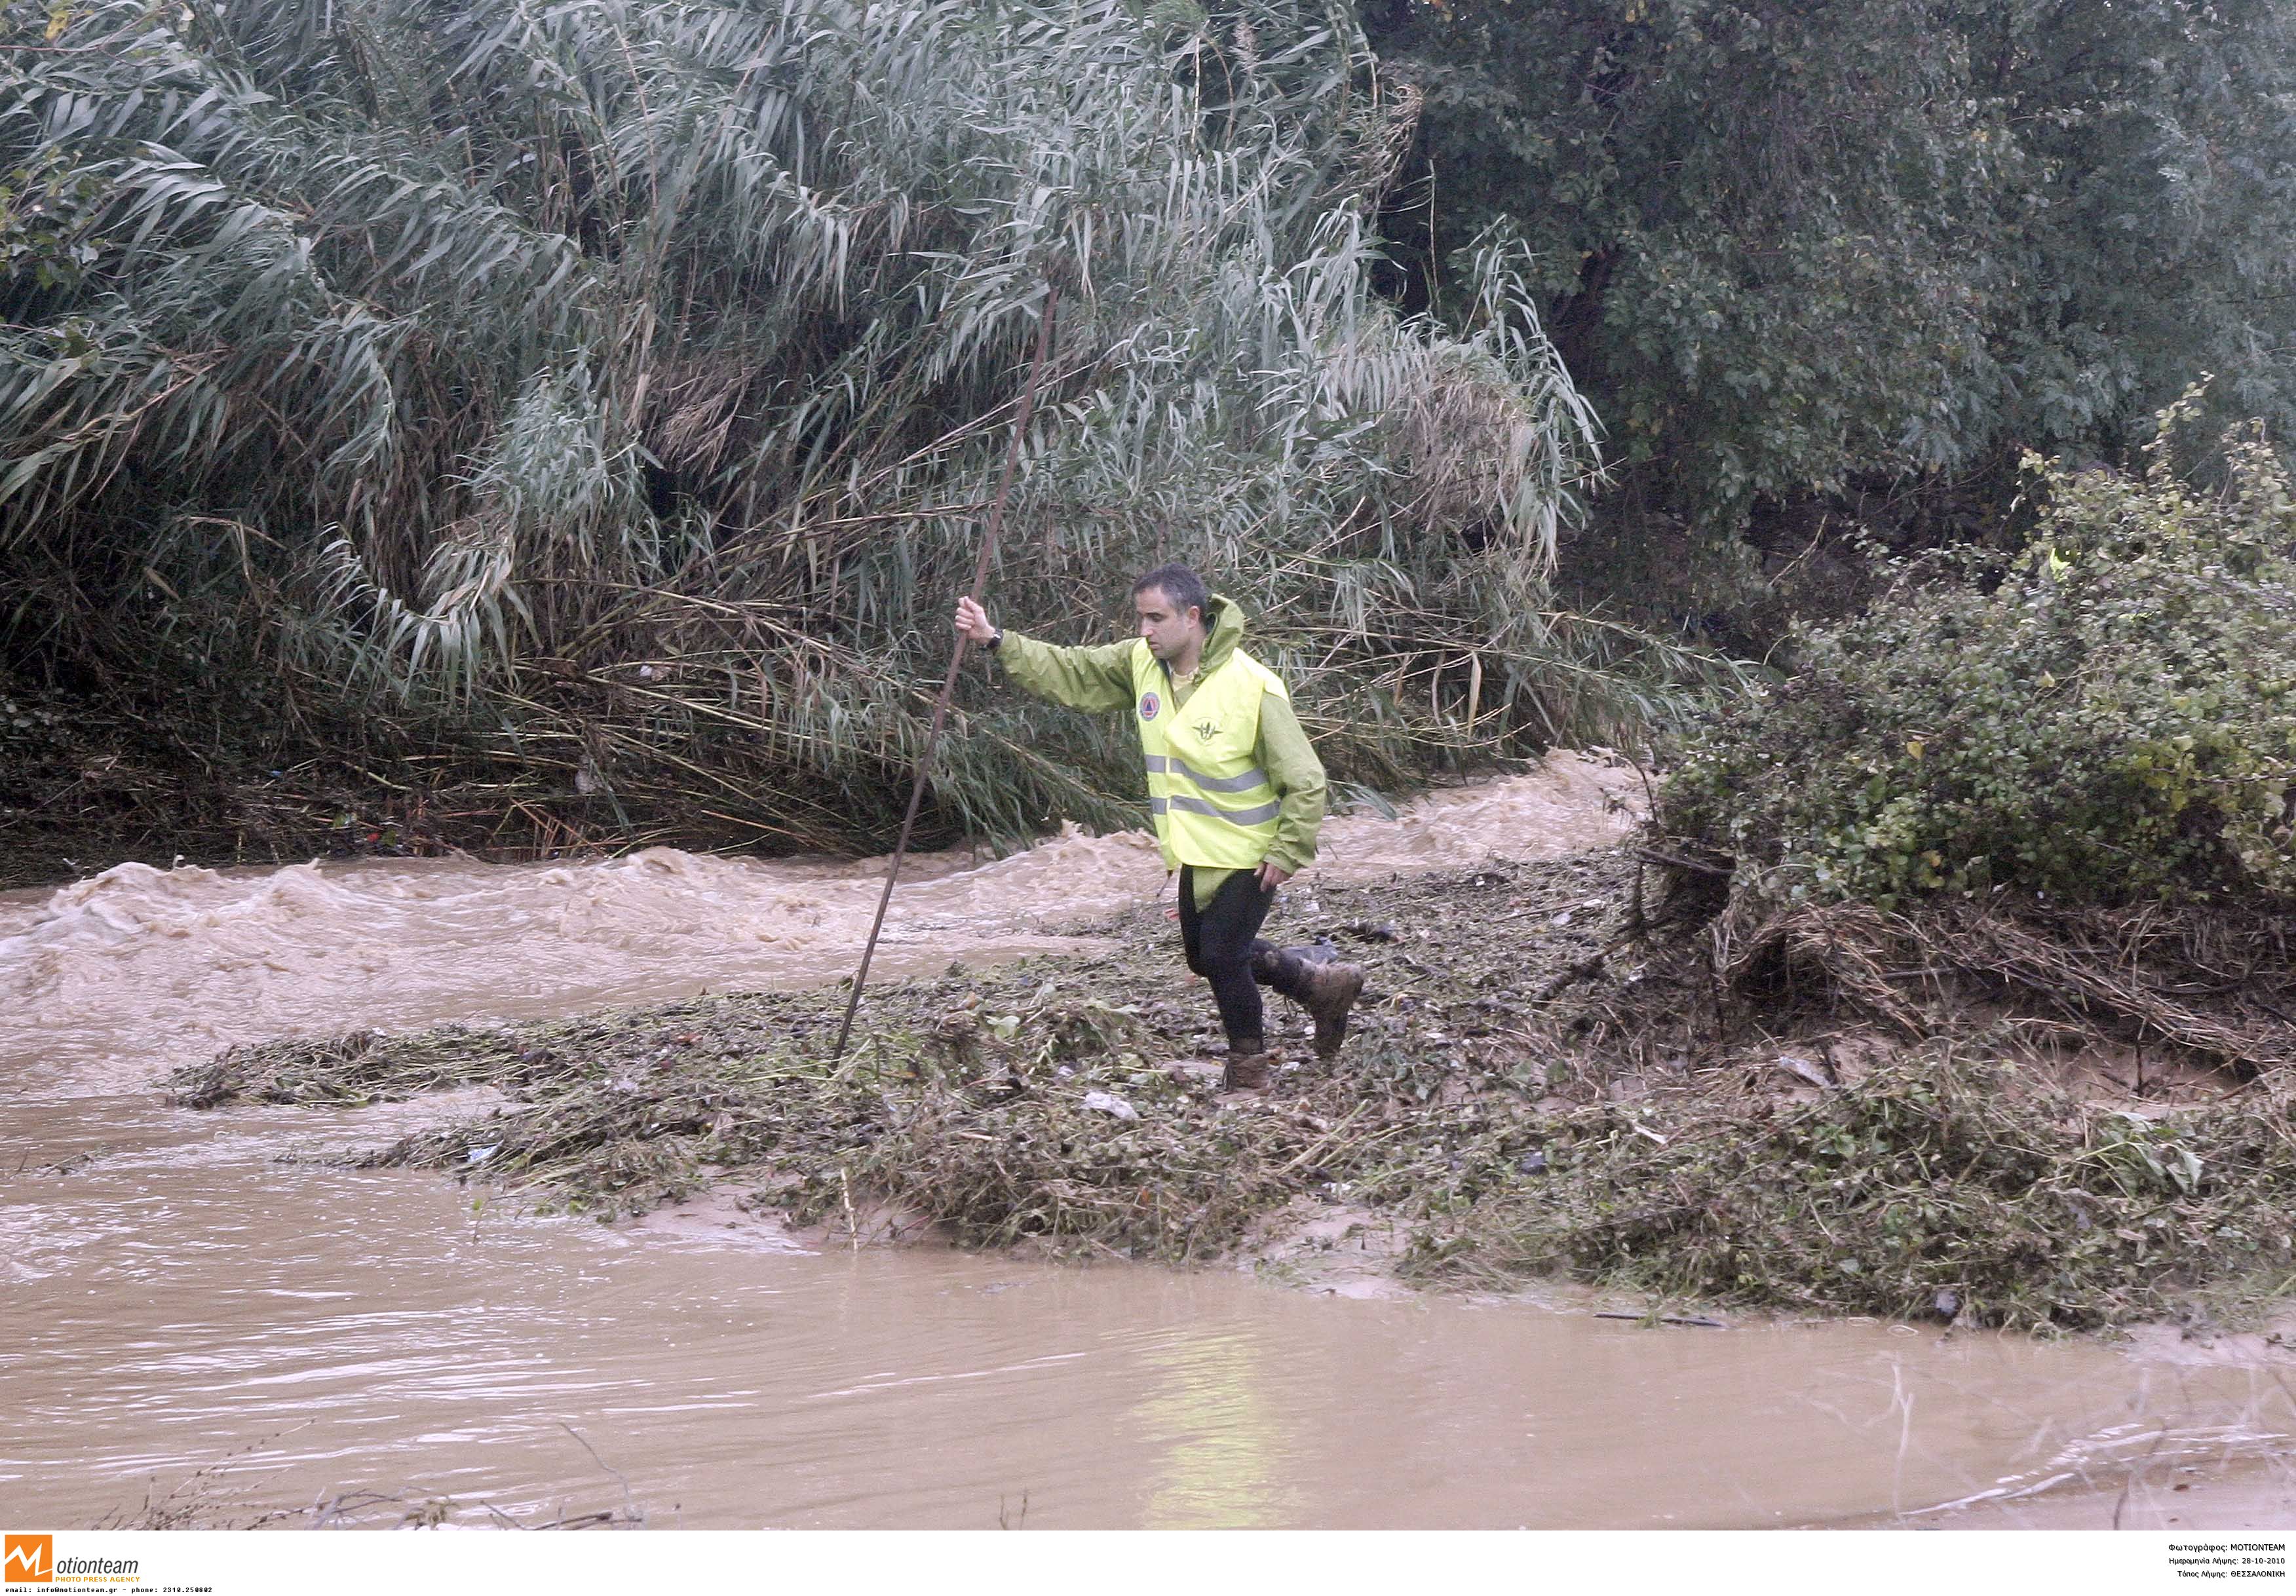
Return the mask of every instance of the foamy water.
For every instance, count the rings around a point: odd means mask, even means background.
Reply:
[[[70,1094],[95,1082],[119,1090],[235,1043],[292,1033],[409,1027],[447,1019],[532,1019],[615,1003],[673,1000],[705,990],[810,986],[847,975],[857,960],[882,887],[885,863],[768,862],[652,848],[619,860],[497,866],[463,859],[315,863],[253,872],[123,865],[54,891],[0,897],[0,1060],[16,1064],[20,1090]],[[950,853],[911,860],[892,904],[873,978],[938,971],[955,957],[1002,957],[1074,946],[1060,929],[1155,897],[1167,888],[1156,847],[1145,831],[1095,838],[1072,830],[1022,853],[983,864]],[[1489,857],[1544,857],[1614,839],[1631,816],[1616,804],[1639,787],[1630,771],[1561,754],[1531,774],[1429,798],[1390,819],[1340,816],[1326,826],[1322,861],[1306,880],[1357,878]]]

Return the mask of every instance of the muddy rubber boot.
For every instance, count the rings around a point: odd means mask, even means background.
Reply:
[[[1232,1045],[1222,1077],[1222,1091],[1260,1090],[1267,1086],[1272,1060],[1261,1042],[1247,1042]]]
[[[1366,974],[1361,966],[1351,963],[1315,963],[1304,967],[1299,1000],[1314,1019],[1314,1048],[1318,1057],[1329,1059],[1338,1052],[1345,1036],[1349,1012],[1362,992]]]

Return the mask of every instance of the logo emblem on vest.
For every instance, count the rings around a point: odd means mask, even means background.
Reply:
[[[1157,694],[1150,692],[1143,694],[1139,701],[1139,716],[1144,720],[1153,720],[1160,711],[1160,701]]]
[[[1215,721],[1208,721],[1198,724],[1193,728],[1202,742],[1209,743],[1218,736],[1220,731],[1220,725]]]

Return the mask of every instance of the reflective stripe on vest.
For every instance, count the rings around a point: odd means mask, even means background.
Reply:
[[[1152,814],[1163,814],[1173,809],[1215,817],[1233,825],[1247,827],[1275,819],[1281,812],[1281,799],[1273,799],[1263,805],[1240,810],[1220,808],[1203,799],[1184,796],[1152,797],[1151,810]]]
[[[1184,708],[1172,706],[1169,677],[1143,640],[1135,642],[1136,723],[1141,735],[1152,817],[1168,863],[1241,870],[1260,863],[1274,838],[1282,805],[1267,773],[1255,762],[1260,703],[1268,692],[1289,698],[1281,680],[1239,650],[1195,687]]]
[[[1247,791],[1258,786],[1267,785],[1268,780],[1264,772],[1254,766],[1235,776],[1223,778],[1210,776],[1190,766],[1184,761],[1174,756],[1146,756],[1146,768],[1152,773],[1177,772],[1204,790],[1231,793]]]

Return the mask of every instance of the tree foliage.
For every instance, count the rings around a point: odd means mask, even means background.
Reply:
[[[1423,130],[1390,222],[1430,241],[1431,261],[1502,214],[1515,218],[1538,262],[1534,289],[1572,369],[1609,423],[1630,499],[1727,532],[1755,505],[1880,482],[1941,482],[2037,449],[2125,456],[2152,413],[2205,369],[2226,414],[2262,417],[2284,438],[2296,416],[2290,217],[2296,215],[2296,10],[2281,0],[1966,3],[1957,0],[1565,0],[1528,6],[1507,0],[1375,0],[1365,8],[1374,44],[1426,93]]]
[[[1794,902],[1857,900],[1890,910],[1937,894],[1983,898],[1997,888],[2059,904],[2117,905],[2153,901],[2282,905],[2296,896],[2290,827],[2296,823],[2296,483],[2252,429],[2225,439],[2228,479],[2206,489],[2180,478],[2170,457],[2177,425],[2198,407],[2190,397],[2170,409],[2139,479],[2095,468],[2077,474],[2028,461],[2045,501],[2037,544],[2005,574],[1905,583],[1864,618],[1804,636],[1804,666],[1784,686],[1720,717],[1662,790],[1659,815],[1666,831],[1734,862],[1734,893]]]
[[[353,691],[435,716],[608,800],[675,793],[759,834],[822,843],[877,824],[888,771],[914,754],[922,706],[1049,283],[1065,288],[1047,397],[1028,443],[998,587],[1008,618],[1056,632],[1098,630],[1131,568],[1185,557],[1242,593],[1344,769],[1377,779],[1464,752],[1616,723],[1634,689],[1608,666],[1635,642],[1555,614],[1543,579],[1593,458],[1594,420],[1541,331],[1519,249],[1494,234],[1448,323],[1398,315],[1370,291],[1370,217],[1407,130],[1349,16],[1302,0],[1251,0],[1213,19],[1187,6],[826,0],[413,0],[20,3],[6,7],[0,238],[13,260],[0,334],[0,574],[21,598],[4,618],[12,653],[135,659],[161,637],[197,671],[253,652],[302,693]],[[1010,836],[1059,813],[1104,817],[1137,781],[1105,731],[994,700],[978,705],[936,788],[954,815]]]

